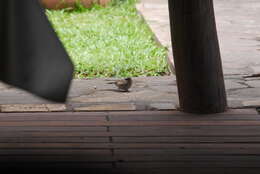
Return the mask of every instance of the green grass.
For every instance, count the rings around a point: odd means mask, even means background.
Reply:
[[[147,25],[138,14],[134,4],[134,0],[128,0],[124,1],[116,0],[121,2],[116,4],[118,5],[112,4],[107,8],[103,8],[97,5],[90,9],[84,9],[79,5],[77,9],[72,11],[66,10],[47,10],[47,14],[57,33],[63,43],[75,66],[76,71],[75,73],[77,78],[110,77],[125,77],[148,76],[156,76],[168,74],[168,68],[166,60],[167,51],[165,47],[160,47],[154,40],[154,36]]]

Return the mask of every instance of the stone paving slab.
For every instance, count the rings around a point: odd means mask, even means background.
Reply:
[[[4,113],[13,112],[60,112],[67,111],[66,105],[64,104],[4,104],[0,105],[0,112],[6,112]]]
[[[164,76],[162,77],[139,77],[133,78],[133,86],[130,90],[130,92],[121,92],[117,90],[115,86],[107,83],[112,80],[117,80],[113,78],[105,78],[82,80],[75,79],[72,84],[67,103],[65,104],[57,104],[34,96],[22,90],[0,84],[1,91],[0,96],[0,108],[1,112],[43,112],[86,111],[132,111],[161,110],[177,110],[179,106],[177,86],[175,76]],[[259,97],[260,99],[259,87],[252,88],[251,86],[253,81],[246,81],[242,78],[236,78],[231,76],[225,79],[228,98],[228,103],[230,108],[260,108],[260,104]]]
[[[0,108],[1,112],[46,112],[69,111],[102,111],[106,110],[111,111],[115,110],[119,111],[148,110],[174,110],[178,104],[178,100],[175,76],[165,76],[163,77],[143,77],[133,78],[134,82],[130,92],[121,92],[112,84],[107,84],[112,80],[116,80],[115,78],[84,80],[75,79],[72,84],[67,103],[65,105],[53,103],[49,101],[39,98],[22,90],[11,87],[4,84],[0,84],[1,93],[0,94]]]
[[[75,106],[74,111],[82,112],[83,111],[87,112],[90,111],[135,111],[137,108],[135,104],[131,103],[113,103],[115,104],[109,103],[111,104],[97,104],[95,105],[93,104],[89,106],[81,107],[76,107]]]

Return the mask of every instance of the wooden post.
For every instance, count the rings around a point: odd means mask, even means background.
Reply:
[[[220,52],[216,27],[213,4],[213,0],[168,0],[169,4],[170,17],[173,46],[174,60],[175,64],[181,111],[185,112],[205,114],[208,113],[217,113],[226,111],[227,104],[225,88],[222,68]]]

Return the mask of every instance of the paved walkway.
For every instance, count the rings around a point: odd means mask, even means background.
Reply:
[[[1,93],[0,94],[0,108],[1,112],[27,112],[70,111],[112,111],[116,110],[127,111],[161,110],[174,110],[178,108],[178,96],[175,76],[166,76],[162,77],[141,77],[133,78],[134,84],[129,93],[124,93],[116,91],[114,85],[107,84],[107,79],[78,80],[74,80],[70,92],[67,104],[56,104],[46,100],[43,100],[28,93],[22,90],[11,88],[3,84],[0,84]],[[232,76],[228,76],[226,79],[226,87],[228,95],[229,108],[256,108],[260,105],[259,101],[260,95],[259,88],[249,88],[242,77]],[[247,83],[253,84],[255,81],[247,81]]]
[[[59,111],[87,111],[120,110],[124,111],[147,110],[175,110],[178,106],[178,97],[175,76],[166,76],[162,77],[142,77],[134,78],[134,85],[130,93],[123,93],[115,91],[114,85],[108,85],[106,79],[80,80],[74,80],[69,96],[68,102],[63,105],[52,103],[48,101],[40,99],[23,91],[0,84],[0,108],[1,112],[36,112]],[[246,75],[251,75],[260,73],[260,1],[256,0],[244,1],[246,0],[215,0],[216,13],[223,63],[228,101],[230,108],[260,108],[260,77],[248,78],[243,77]],[[167,0],[142,0],[138,7],[139,10],[155,33],[158,39],[162,44],[171,48]]]
[[[74,80],[70,91],[68,101],[65,105],[52,103],[49,101],[38,98],[22,90],[11,88],[3,84],[0,84],[0,112],[36,112],[59,111],[104,111],[115,110],[122,111],[165,110],[174,110],[178,104],[178,100],[177,89],[175,80],[175,76],[165,76],[163,77],[143,77],[133,78],[134,84],[128,93],[117,91],[115,85],[107,84],[109,80],[113,80],[112,78],[108,79],[101,79],[103,78],[88,80]]]
[[[260,73],[260,17],[260,0],[254,0],[246,1],[244,0],[214,0],[215,3],[216,19],[221,49],[223,66],[225,75],[244,75]],[[141,3],[137,7],[148,23],[156,35],[158,39],[163,45],[168,47],[171,51],[171,41],[168,10],[168,0],[141,0]]]

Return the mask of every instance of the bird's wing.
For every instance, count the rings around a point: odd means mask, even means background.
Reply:
[[[105,79],[105,81],[116,81],[116,79]]]
[[[127,83],[126,80],[120,80],[119,82],[118,80],[116,84],[119,85],[125,85]]]

